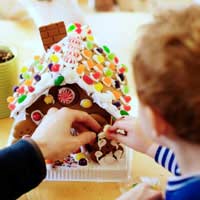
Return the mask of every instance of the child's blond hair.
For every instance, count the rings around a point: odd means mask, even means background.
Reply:
[[[174,129],[176,134],[183,139],[195,143],[200,143],[200,7],[196,6],[192,6],[183,10],[175,11],[167,11],[157,16],[154,22],[144,27],[142,35],[138,43],[136,54],[133,61],[136,85],[139,98],[142,102],[148,105],[158,112]]]

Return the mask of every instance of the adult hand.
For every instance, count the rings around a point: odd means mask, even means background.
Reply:
[[[51,108],[43,119],[41,123],[37,128],[33,134],[31,138],[35,141],[41,150],[45,159],[53,160],[62,159],[67,155],[77,150],[81,146],[91,142],[96,136],[95,132],[98,132],[101,128],[99,124],[88,114],[84,112],[70,109],[68,108],[63,108],[59,110],[55,108]],[[72,136],[70,130],[75,125],[77,130],[79,126],[81,130],[78,130],[81,134],[77,136]],[[86,130],[92,130],[90,131],[84,131]]]

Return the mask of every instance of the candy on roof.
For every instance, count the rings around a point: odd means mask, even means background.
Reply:
[[[86,91],[88,95],[92,97],[93,101],[99,105],[102,108],[106,110],[113,116],[117,118],[127,114],[131,109],[129,103],[132,97],[128,96],[129,90],[126,77],[127,68],[124,64],[120,64],[119,58],[111,51],[107,45],[98,45],[89,26],[76,23],[74,23],[67,26],[67,36],[47,50],[48,51],[41,56],[35,56],[31,65],[23,66],[19,75],[20,81],[20,85],[13,88],[14,92],[13,96],[8,98],[9,106],[8,106],[11,111],[11,116],[17,119],[20,115],[20,120],[26,117],[26,109],[30,106],[43,94],[48,94],[49,89],[54,86],[77,83],[80,87]],[[47,101],[51,101],[51,99],[47,99]]]

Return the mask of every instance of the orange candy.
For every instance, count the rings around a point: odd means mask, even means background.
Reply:
[[[40,56],[36,55],[35,57],[34,55],[34,60],[36,60],[36,61],[40,60]]]
[[[12,103],[15,99],[13,96],[9,96],[7,99],[8,104],[9,103]]]
[[[110,63],[109,68],[114,71],[115,71],[116,67],[114,63]]]
[[[103,79],[103,83],[107,86],[109,86],[107,87],[111,86],[112,82],[112,79],[109,77],[104,77]]]
[[[79,75],[80,73],[80,75],[84,73],[85,67],[83,64],[80,64],[77,68],[76,70]]]
[[[94,66],[94,63],[91,59],[87,61],[88,66],[91,70]]]
[[[113,93],[114,97],[115,95],[116,100],[119,100],[122,95],[121,92],[120,92],[116,90],[114,90]]]
[[[89,50],[85,49],[83,52],[84,56],[90,58],[92,57],[92,52]]]
[[[31,86],[32,84],[32,80],[28,79],[29,80],[25,80],[24,84],[27,86]]]
[[[104,66],[101,64],[96,64],[97,68],[101,71],[103,71]]]

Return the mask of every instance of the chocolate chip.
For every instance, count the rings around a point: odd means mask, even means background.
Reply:
[[[95,49],[97,50],[95,51],[97,51],[102,54],[103,53],[103,49],[99,47]]]

